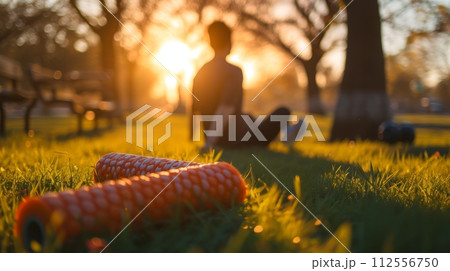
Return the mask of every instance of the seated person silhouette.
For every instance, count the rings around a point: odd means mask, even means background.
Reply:
[[[193,84],[193,93],[199,100],[198,102],[194,97],[192,105],[192,115],[210,115],[221,116],[223,127],[215,127],[218,122],[212,121],[202,121],[203,131],[214,130],[218,128],[222,130],[222,136],[209,136],[205,134],[205,142],[202,151],[217,147],[228,148],[236,148],[252,146],[266,146],[273,140],[274,140],[280,131],[280,122],[270,120],[271,115],[289,116],[291,111],[283,107],[277,109],[264,119],[257,128],[266,140],[260,140],[252,133],[250,138],[244,136],[250,131],[249,125],[245,122],[242,114],[243,92],[243,73],[240,68],[228,62],[226,59],[230,53],[232,45],[231,38],[231,30],[224,22],[216,21],[207,27],[208,29],[210,44],[215,53],[213,59],[201,67],[194,79]],[[293,141],[293,134],[300,129],[301,120],[295,125],[287,126],[287,136],[288,140]],[[229,122],[229,115],[236,116],[234,120],[235,124]],[[246,114],[243,116],[255,120],[256,119]],[[234,130],[230,137],[229,128]]]

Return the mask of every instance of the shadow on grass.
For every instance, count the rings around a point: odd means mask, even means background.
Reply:
[[[293,179],[298,174],[301,179],[301,201],[334,232],[343,222],[350,222],[353,227],[352,245],[350,249],[354,252],[450,252],[450,208],[429,207],[419,199],[407,201],[400,200],[401,194],[411,191],[402,191],[399,187],[404,180],[389,178],[381,172],[364,172],[359,165],[332,161],[325,158],[313,158],[304,156],[299,153],[292,151],[284,153],[258,148],[243,150],[225,150],[221,159],[232,163],[243,173],[250,171],[265,182],[269,184],[278,182],[250,154],[254,154],[282,182],[293,192]],[[406,153],[413,154],[433,153],[438,150],[442,154],[448,152],[448,148],[434,147],[413,147]],[[398,197],[388,192],[393,189],[398,189]],[[445,206],[445,202],[432,206]],[[321,231],[325,235],[329,234],[325,231]]]
[[[89,246],[86,244],[90,238],[102,238],[106,244],[110,243],[104,252],[141,253],[146,253],[153,252],[157,253],[204,252],[221,252],[231,237],[237,232],[243,221],[243,217],[236,215],[242,206],[237,206],[229,210],[216,212],[204,211],[191,214],[189,220],[181,221],[176,218],[156,223],[146,220],[131,225],[115,238],[111,235],[81,236],[71,241],[67,244],[63,246],[61,252],[99,252],[101,248],[97,251],[90,251]]]
[[[420,146],[411,146],[404,152],[408,157],[408,155],[417,156],[423,156],[425,153],[427,156],[431,156],[437,154],[445,156],[448,156],[450,149],[449,147],[439,146],[428,146],[424,147]]]

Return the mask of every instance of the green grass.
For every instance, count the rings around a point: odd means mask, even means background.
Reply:
[[[117,252],[345,252],[344,248],[257,162],[252,154],[260,160],[353,252],[450,252],[450,162],[448,158],[450,146],[450,130],[419,128],[417,132],[417,140],[413,146],[365,142],[320,143],[310,139],[297,143],[292,150],[273,142],[268,149],[255,148],[240,150],[229,150],[201,155],[195,160],[199,162],[226,161],[232,163],[245,177],[250,189],[247,201],[242,205],[215,213],[194,213],[188,222],[170,221],[157,224],[149,223],[145,231],[137,232],[126,230],[107,250]],[[71,118],[36,118],[31,121],[36,133],[31,137],[21,134],[21,120],[8,120],[8,135],[0,140],[0,252],[24,251],[13,235],[14,213],[23,197],[40,195],[50,191],[60,191],[92,184],[92,168],[101,156],[109,152],[124,152],[186,160],[192,160],[199,151],[200,143],[190,143],[186,118],[179,116],[172,116],[172,136],[152,153],[125,142],[125,128],[123,124],[96,133],[88,132],[79,137],[75,133],[75,120]],[[450,116],[399,116],[396,120],[404,120],[421,124],[450,125]],[[330,118],[316,118],[326,138],[331,125]],[[63,248],[47,247],[45,251],[87,251],[84,245]]]

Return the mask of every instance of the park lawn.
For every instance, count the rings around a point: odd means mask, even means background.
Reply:
[[[155,224],[149,222],[145,231],[135,232],[127,230],[114,241],[107,251],[116,252],[345,252],[346,250],[323,226],[327,227],[351,252],[450,252],[450,162],[448,158],[450,147],[450,130],[419,128],[415,145],[391,145],[375,142],[342,142],[338,143],[318,142],[311,138],[297,143],[290,150],[277,141],[267,149],[258,148],[218,151],[198,156],[196,162],[228,161],[239,169],[249,185],[249,194],[246,202],[229,210],[221,210],[215,213],[194,213],[188,222],[171,221]],[[0,140],[0,252],[24,251],[13,235],[14,213],[24,196],[36,196],[51,191],[60,191],[92,184],[92,169],[100,157],[109,152],[124,152],[186,160],[193,160],[202,144],[189,142],[187,119],[181,116],[171,116],[172,138],[150,152],[125,142],[125,126],[117,123],[113,129],[102,129],[97,132],[85,132],[82,137],[75,134],[75,118],[32,118],[32,126],[35,131],[31,137],[21,133],[22,120],[8,120],[8,135]],[[450,126],[450,117],[423,115],[419,116],[409,115],[395,118],[412,122]],[[43,251],[87,251],[83,241],[70,247],[60,248],[54,244],[43,247]],[[256,159],[260,160],[319,220],[317,220],[300,205]],[[327,117],[315,118],[327,139],[332,120]],[[161,125],[155,135],[162,134],[163,125]],[[103,237],[108,242],[112,237]]]

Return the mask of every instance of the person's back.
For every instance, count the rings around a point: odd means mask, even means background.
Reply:
[[[211,115],[215,114],[220,105],[223,104],[232,106],[234,110],[230,114],[240,115],[242,110],[242,99],[243,95],[242,84],[242,80],[243,76],[240,68],[229,63],[224,59],[219,59],[215,58],[204,65],[198,72],[194,79],[193,88],[193,93],[200,101],[193,100],[192,114],[207,115]]]

